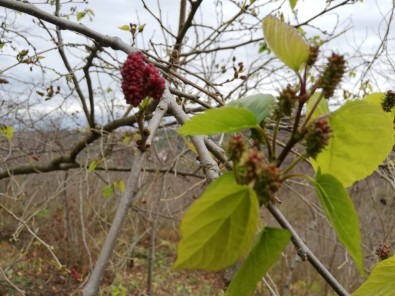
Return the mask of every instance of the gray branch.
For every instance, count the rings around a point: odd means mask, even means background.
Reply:
[[[125,191],[121,198],[121,200],[107,236],[90,277],[82,292],[84,296],[90,296],[97,295],[99,290],[101,279],[114,248],[116,241],[129,208],[138,190],[138,181],[144,161],[147,153],[143,151],[138,153],[134,161],[133,168],[129,175]],[[159,125],[161,120],[169,107],[176,118],[183,122],[189,118],[177,104],[175,99],[171,94],[167,86],[161,101],[158,105],[148,127],[150,134],[146,143],[150,145]],[[192,140],[197,150],[205,173],[208,181],[213,180],[219,176],[219,167],[211,157],[204,143],[204,137],[192,137]]]
[[[83,25],[72,22],[44,11],[36,7],[35,5],[25,2],[13,0],[0,0],[0,6],[11,9],[16,11],[23,12],[29,15],[34,16],[42,20],[53,24],[64,30],[69,30],[77,32],[83,35],[93,39],[100,43],[104,47],[110,47],[114,49],[121,50],[127,53],[132,51],[136,51],[138,49],[131,48],[131,46],[124,42],[118,37],[113,37],[99,33]]]
[[[218,178],[220,174],[220,170],[217,164],[211,156],[209,151],[205,143],[205,137],[201,136],[191,136],[191,140],[197,151],[199,156],[199,160],[203,168],[205,174],[209,183]],[[174,97],[170,102],[169,109],[173,115],[177,120],[181,124],[190,119],[188,116],[177,103]]]
[[[293,243],[297,249],[298,254],[302,259],[304,261],[308,260],[316,270],[334,290],[338,295],[343,296],[349,296],[349,294],[339,282],[334,277],[326,268],[322,263],[306,245],[289,222],[283,215],[279,209],[273,204],[269,203],[267,207],[268,209],[280,225],[284,228],[290,231],[292,235],[291,239]]]
[[[102,247],[94,268],[88,281],[82,290],[82,294],[85,296],[93,296],[98,295],[101,279],[112,253],[125,218],[133,200],[138,190],[138,182],[141,170],[146,156],[146,152],[138,152],[134,159],[133,168],[130,173],[125,187],[125,191],[122,196],[114,218],[111,224],[111,226],[104,243]]]

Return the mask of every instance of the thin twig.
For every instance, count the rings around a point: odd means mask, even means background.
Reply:
[[[57,264],[59,268],[63,268],[64,267],[57,257],[55,253],[53,251],[53,247],[49,245],[38,236],[28,225],[25,221],[21,219],[10,210],[2,204],[0,204],[0,207],[3,209],[11,216],[16,220],[25,226],[29,233],[40,243],[47,249],[52,256],[56,264]]]
[[[22,295],[25,296],[26,294],[26,292],[25,291],[21,289],[9,279],[3,269],[0,266],[0,273],[8,284],[11,286],[18,292]]]
[[[141,168],[144,162],[146,155],[146,153],[138,151],[137,155],[135,157],[132,171],[130,172],[127,183],[125,187],[125,191],[122,196],[110,228],[97,260],[95,266],[87,283],[82,290],[83,296],[93,296],[98,294],[101,280],[106,267],[114,248],[125,218],[132,202],[138,190],[138,181],[140,174]]]

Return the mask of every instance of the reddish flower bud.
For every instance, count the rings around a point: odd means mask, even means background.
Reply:
[[[247,184],[257,179],[257,178],[261,173],[264,168],[265,164],[265,161],[263,153],[255,147],[254,147],[245,151],[242,155],[239,164],[243,169],[244,184]]]
[[[82,280],[81,274],[74,268],[73,267],[70,271],[71,278],[72,276],[75,280],[80,281]]]

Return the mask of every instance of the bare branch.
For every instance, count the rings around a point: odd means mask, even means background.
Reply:
[[[217,164],[213,159],[210,154],[204,142],[204,137],[200,136],[191,136],[191,139],[199,155],[199,159],[202,166],[205,174],[209,183],[216,179],[220,174],[220,170]],[[188,117],[181,108],[176,102],[175,100],[170,100],[170,110],[179,123],[183,123],[189,119]]]
[[[338,295],[344,296],[348,296],[349,294],[337,280],[333,276],[326,268],[316,256],[310,250],[299,236],[292,226],[277,207],[274,204],[270,203],[266,206],[270,212],[281,226],[291,232],[292,236],[291,240],[297,249],[298,254],[302,259],[304,261],[308,260],[313,266],[321,275],[330,286],[335,290]]]
[[[83,296],[93,296],[98,294],[99,289],[102,276],[112,253],[119,234],[122,228],[123,223],[127,213],[128,212],[132,202],[138,191],[138,182],[142,167],[146,156],[146,152],[138,152],[134,159],[133,168],[129,175],[125,189],[110,228],[94,268],[88,281],[82,290]]]

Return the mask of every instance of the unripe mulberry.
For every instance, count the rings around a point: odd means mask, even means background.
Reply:
[[[163,94],[165,87],[165,80],[161,77],[157,68],[151,64],[146,64],[144,55],[140,52],[135,52],[129,54],[121,69],[122,81],[122,89],[127,103],[137,107],[145,97],[149,96],[154,99],[159,100]]]
[[[290,116],[295,105],[298,99],[296,93],[296,91],[289,85],[287,85],[287,88],[282,91],[278,99],[278,112],[277,112],[279,117],[286,116]]]
[[[345,70],[345,61],[343,56],[338,54],[332,53],[332,57],[328,58],[328,63],[322,77],[320,79],[320,87],[322,87],[324,97],[328,99],[328,98],[332,97],[336,88],[340,82],[344,74]]]
[[[316,158],[317,156],[324,148],[328,144],[331,134],[331,128],[328,121],[327,117],[320,117],[313,121],[307,128],[307,133],[305,142],[306,152],[309,157]]]
[[[275,202],[279,200],[273,195],[280,189],[282,182],[279,168],[273,164],[266,164],[258,177],[256,184],[254,189],[255,189],[259,197],[262,202],[269,202],[267,201]]]
[[[386,112],[391,112],[392,108],[394,108],[395,106],[395,93],[391,91],[388,91],[383,99],[381,103],[382,109]]]
[[[265,159],[263,153],[255,147],[254,147],[245,151],[242,155],[239,163],[240,167],[242,167],[244,172],[243,175],[243,183],[246,184],[256,180],[257,178],[261,173],[264,168],[265,164]]]
[[[226,153],[229,159],[233,161],[236,165],[239,161],[244,152],[247,150],[247,142],[243,135],[239,134],[237,134],[232,137],[229,140],[226,146]]]
[[[377,256],[378,256],[380,260],[383,260],[388,258],[394,255],[394,253],[391,247],[388,243],[384,242],[380,242],[377,246],[375,252]]]
[[[318,57],[319,51],[319,47],[317,46],[310,46],[309,51],[309,57],[306,63],[309,66],[313,66],[315,63]]]

